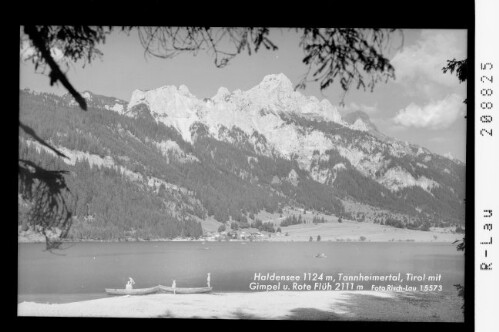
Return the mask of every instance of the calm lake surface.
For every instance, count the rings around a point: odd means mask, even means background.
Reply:
[[[384,275],[391,273],[440,274],[444,292],[456,292],[453,284],[464,283],[464,254],[456,250],[455,245],[439,243],[414,243],[392,242],[388,243],[328,242],[290,242],[284,243],[266,242],[147,242],[121,243],[84,243],[64,244],[69,248],[51,253],[44,250],[44,244],[18,244],[18,302],[28,301],[58,303],[71,302],[106,297],[105,288],[123,288],[129,276],[136,281],[134,288],[152,287],[159,284],[170,285],[175,278],[177,287],[195,287],[206,286],[206,273],[211,272],[211,284],[214,292],[248,292],[255,273],[274,273],[281,275],[302,275],[306,273],[322,273],[329,275],[361,273],[365,275],[373,274]],[[327,258],[315,258],[316,253],[324,253]],[[422,283],[409,283],[416,286]]]

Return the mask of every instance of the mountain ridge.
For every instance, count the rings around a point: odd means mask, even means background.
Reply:
[[[129,103],[119,99],[83,92],[89,103],[89,112],[74,112],[78,109],[71,97],[20,91],[21,118],[45,139],[73,156],[70,163],[56,161],[24,136],[20,136],[20,148],[33,159],[75,169],[76,181],[83,187],[92,187],[96,198],[90,199],[92,208],[85,208],[84,202],[76,202],[78,219],[93,209],[101,224],[111,217],[103,204],[96,201],[102,194],[97,184],[85,184],[85,173],[95,174],[92,178],[109,177],[132,183],[117,191],[137,187],[144,198],[156,202],[155,215],[144,214],[141,218],[156,228],[159,216],[178,226],[164,230],[169,234],[180,234],[188,219],[191,234],[199,234],[194,222],[212,218],[220,222],[234,221],[243,225],[250,220],[249,216],[263,210],[278,212],[285,206],[293,206],[350,219],[418,229],[427,223],[437,226],[464,223],[464,181],[465,165],[433,153],[419,146],[374,135],[375,126],[363,114],[343,118],[328,101],[306,96],[293,90],[291,83],[284,75],[269,75],[258,85],[246,91],[219,89],[213,97],[201,100],[191,94],[186,86],[165,86],[145,92],[135,92]],[[112,222],[122,233],[140,227],[139,222],[123,216],[128,222],[116,220]],[[122,198],[131,209],[137,204],[129,200],[134,194],[130,192]],[[84,166],[91,158],[109,161]],[[89,197],[86,189],[74,188],[81,196]],[[367,130],[358,127],[358,119],[362,120]],[[361,213],[351,206],[364,206]],[[104,169],[113,169],[111,174],[102,173]],[[108,185],[120,187],[120,181]]]
[[[149,90],[150,95],[132,96],[128,109],[132,108],[137,105],[144,104],[149,108],[156,121],[162,121],[165,125],[175,127],[186,141],[192,142],[190,127],[194,122],[200,122],[208,125],[208,129],[215,138],[221,126],[228,128],[237,127],[249,135],[255,132],[264,135],[274,148],[284,156],[289,158],[293,154],[297,154],[305,167],[310,165],[307,161],[311,159],[311,146],[323,153],[335,145],[319,130],[312,130],[306,135],[302,135],[292,126],[287,126],[285,122],[294,121],[288,117],[297,117],[309,120],[336,123],[349,129],[367,132],[382,142],[390,142],[392,146],[405,153],[410,155],[410,148],[417,148],[418,153],[427,153],[419,147],[405,142],[401,142],[380,133],[365,113],[355,112],[344,115],[345,121],[337,110],[325,99],[319,102],[315,97],[306,97],[297,92],[293,91],[291,82],[282,74],[265,76],[261,83],[245,92],[238,90],[229,94],[227,89],[220,88],[214,98],[205,102],[198,99],[188,92],[186,87],[180,89],[170,86],[165,86],[158,89]],[[343,150],[343,155],[348,157],[349,151]],[[350,161],[355,165],[354,156],[350,156]],[[357,167],[361,172],[366,173],[361,167]],[[308,153],[302,153],[308,149]],[[166,90],[167,94],[161,93]]]

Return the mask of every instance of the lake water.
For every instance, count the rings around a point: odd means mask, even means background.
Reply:
[[[18,263],[18,302],[27,301],[59,303],[78,301],[106,297],[104,288],[123,288],[129,276],[135,280],[135,288],[151,287],[159,284],[170,285],[175,278],[177,287],[195,287],[206,286],[206,274],[211,272],[211,284],[214,292],[248,292],[255,273],[276,273],[280,275],[302,275],[306,273],[323,273],[330,276],[338,273],[386,275],[390,273],[441,274],[443,279],[436,284],[442,284],[444,292],[456,292],[453,284],[464,282],[464,255],[456,249],[455,245],[439,243],[407,243],[399,242],[381,243],[359,242],[291,242],[284,243],[266,242],[168,242],[129,242],[125,243],[84,243],[64,244],[69,248],[52,253],[44,251],[44,244],[19,244]],[[315,258],[316,253],[324,253],[326,258]],[[421,283],[410,283],[417,286]]]

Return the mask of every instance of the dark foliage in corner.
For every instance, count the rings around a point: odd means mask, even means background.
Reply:
[[[71,193],[66,183],[65,176],[68,171],[54,170],[47,170],[28,160],[19,159],[19,191],[22,198],[33,202],[23,225],[24,230],[29,224],[34,228],[38,228],[45,237],[47,250],[58,249],[62,244],[61,240],[66,238],[71,227],[72,219],[72,212],[68,205],[66,197]]]

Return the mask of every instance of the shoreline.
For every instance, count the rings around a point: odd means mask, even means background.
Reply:
[[[201,294],[155,294],[144,296],[115,296],[92,300],[58,304],[23,302],[18,304],[18,316],[98,317],[122,317],[163,318],[242,319],[301,320],[383,320],[408,321],[461,321],[460,304],[455,300],[442,303],[440,294],[424,294],[420,296],[404,292],[348,291],[287,291],[263,292],[236,292]]]
[[[105,240],[62,240],[61,243],[66,243],[70,244],[75,243],[136,243],[159,242],[199,242],[204,243],[208,242],[215,243],[222,243],[233,242],[246,244],[249,243],[264,243],[273,242],[296,243],[308,243],[313,241],[304,240],[255,240],[251,241],[245,240],[235,239],[219,241],[215,240],[184,239],[156,239],[152,240],[141,240],[127,241]],[[426,241],[404,240],[399,239],[395,241],[372,241],[350,240],[323,240],[318,242],[327,243],[336,242],[359,243],[423,243],[446,244],[450,244],[454,241]],[[18,244],[41,244],[45,243],[45,240],[41,241],[27,241],[22,239],[18,239]]]
[[[86,240],[61,240],[60,243],[130,243],[163,242],[197,242],[206,243],[204,242],[219,243],[235,242],[238,243],[259,243],[274,242],[297,243],[319,242],[326,243],[336,242],[361,243],[423,243],[446,244],[450,244],[455,241],[418,241],[410,239],[406,240],[399,239],[394,241],[388,240],[370,241],[364,241],[353,239],[343,240],[324,240],[320,241],[298,240],[289,239],[291,240],[281,239],[277,240],[273,239],[272,240],[268,239],[254,240],[250,241],[248,240],[234,239],[218,241],[219,240],[193,239],[159,239],[145,240],[143,239],[126,241],[110,240],[97,240],[90,239]],[[45,240],[26,240],[18,237],[18,244],[41,244],[45,243]]]
[[[368,223],[360,224],[356,222],[345,222],[343,223],[329,223],[313,225],[295,225],[286,227],[280,232],[274,233],[262,232],[255,229],[249,229],[239,230],[239,234],[258,233],[258,237],[248,238],[229,238],[226,233],[211,232],[199,238],[176,238],[170,239],[166,238],[148,239],[141,238],[111,239],[102,240],[96,239],[64,239],[59,242],[66,243],[115,243],[158,242],[260,242],[317,242],[319,236],[321,242],[370,242],[374,243],[397,242],[440,243],[450,243],[463,238],[464,234],[452,232],[449,228],[433,228],[428,231],[414,230],[403,228],[397,228],[381,225]],[[45,243],[43,235],[31,231],[18,232],[18,243]]]

